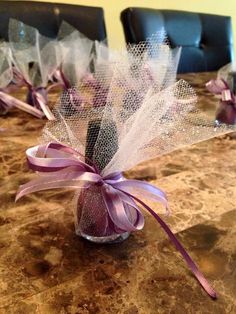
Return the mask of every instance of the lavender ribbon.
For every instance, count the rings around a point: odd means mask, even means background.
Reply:
[[[8,94],[12,92],[13,92],[22,86],[22,77],[20,73],[14,68],[13,67],[14,78],[15,76],[15,81],[11,83],[7,86],[3,88],[0,88],[0,112],[4,114],[5,113],[10,109],[13,107],[15,107],[21,110],[31,114],[39,118],[42,118],[44,114],[43,114],[41,110],[34,108],[28,104]]]
[[[26,112],[31,114],[39,118],[42,118],[44,114],[43,113],[42,111],[38,109],[33,107],[26,103],[12,96],[7,94],[2,90],[0,88],[0,110],[4,112],[5,110],[5,112],[9,109],[13,107],[15,107]]]
[[[221,96],[221,100],[225,102],[231,102],[235,103],[236,100],[234,95],[231,91],[228,84],[225,80],[221,79],[216,79],[218,80],[211,80],[208,82],[206,84],[207,89],[212,93],[216,95],[220,95]]]
[[[53,81],[54,79],[66,90],[72,88],[72,87],[69,81],[65,76],[61,68],[57,68],[54,72],[53,70],[52,76],[51,74]]]
[[[29,99],[31,99],[30,104],[34,107],[41,110],[47,118],[49,120],[55,120],[55,118],[53,114],[49,108],[47,104],[47,89],[43,87],[33,87],[31,84],[27,84],[29,89]],[[32,104],[31,102],[32,100]]]
[[[56,85],[61,86],[65,92],[67,92],[69,97],[67,103],[63,104],[62,105],[62,110],[64,110],[65,114],[68,115],[75,113],[78,111],[83,110],[83,104],[86,103],[86,98],[79,94],[77,88],[72,86],[71,84],[64,74],[61,68],[57,68],[52,74],[52,79],[57,81]]]
[[[55,118],[47,104],[47,93],[49,89],[48,89],[44,87],[34,87],[15,67],[13,70],[15,80],[16,80],[17,85],[21,86],[25,85],[28,87],[29,91],[28,97],[29,99],[29,105],[30,105],[39,111],[43,113],[41,116],[45,115],[48,119],[49,120],[55,120]],[[54,83],[53,88],[55,85]],[[50,89],[52,88],[51,86]],[[32,112],[34,111],[33,109]]]
[[[92,185],[97,185],[101,186],[102,194],[109,216],[114,224],[117,232],[134,231],[143,229],[144,223],[144,218],[139,207],[140,205],[146,209],[157,221],[166,233],[177,249],[181,254],[193,273],[204,289],[212,298],[217,298],[217,294],[205,278],[184,248],[170,229],[157,213],[138,197],[141,192],[143,197],[159,202],[168,209],[168,204],[165,193],[155,186],[143,181],[126,179],[118,172],[103,176],[98,170],[95,165],[90,165],[82,160],[83,156],[73,149],[58,143],[49,143],[45,145],[41,145],[30,148],[26,151],[29,167],[33,170],[48,174],[31,181],[21,186],[17,192],[16,201],[23,196],[33,192],[55,188],[71,188],[75,189],[88,188]],[[126,205],[132,206],[138,216],[135,222],[130,221],[125,210]]]

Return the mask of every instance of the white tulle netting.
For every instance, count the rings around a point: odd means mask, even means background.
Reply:
[[[13,75],[11,63],[11,52],[8,46],[5,42],[1,42],[0,45],[0,88],[4,88],[12,81],[13,77]]]
[[[85,36],[73,27],[64,21],[63,21],[60,27],[59,32],[57,38],[58,42],[57,53],[57,58],[61,60],[61,69],[63,73],[72,85],[78,85],[82,78],[88,70],[92,57],[92,49],[94,42]]]
[[[9,46],[11,50],[12,58],[12,62],[14,66],[26,81],[36,87],[47,87],[48,79],[52,73],[61,61],[61,58],[58,52],[58,44],[57,40],[53,40],[44,36],[40,34],[38,30],[15,19],[10,19],[9,26],[8,37],[9,35]]]
[[[56,121],[47,122],[43,132],[42,141],[57,141],[71,146],[96,163],[104,175],[118,171],[124,171],[143,161],[150,159],[182,147],[226,133],[231,132],[233,128],[226,125],[215,125],[214,118],[203,113],[198,108],[196,94],[189,84],[182,80],[176,82],[176,72],[179,56],[179,51],[171,50],[162,33],[158,34],[146,41],[120,52],[115,52],[106,51],[107,57],[106,62],[100,58],[94,61],[94,75],[87,80],[82,81],[78,87],[71,91],[64,93],[60,98],[54,110]],[[97,55],[106,48],[97,46]]]

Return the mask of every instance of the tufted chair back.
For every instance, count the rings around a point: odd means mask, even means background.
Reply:
[[[19,20],[38,29],[41,34],[52,38],[56,37],[60,25],[63,19],[64,20],[73,26],[92,40],[103,40],[106,38],[106,34],[104,18],[103,9],[98,7],[93,7],[74,5],[42,2],[20,1],[0,1],[0,39],[8,40],[8,24],[11,17]]]
[[[217,70],[222,66],[232,61],[233,55],[233,46],[232,33],[231,18],[227,16],[222,16],[209,14],[195,13],[182,11],[164,10],[160,10],[140,8],[126,8],[121,14],[121,18],[127,43],[137,43],[145,39],[163,28],[165,31],[172,47],[181,46],[182,50],[178,69],[178,73],[213,71]]]

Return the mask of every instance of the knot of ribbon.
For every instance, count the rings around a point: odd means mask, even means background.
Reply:
[[[45,174],[40,177],[25,184],[20,187],[16,197],[16,201],[23,196],[33,192],[56,188],[70,188],[77,189],[88,188],[92,185],[99,185],[101,188],[102,196],[109,216],[116,228],[115,232],[119,232],[141,230],[144,225],[144,217],[141,211],[140,207],[145,208],[157,221],[169,237],[177,249],[181,254],[195,276],[205,290],[212,298],[216,298],[216,293],[200,271],[197,266],[173,233],[159,215],[144,202],[139,197],[140,194],[147,199],[160,202],[166,208],[168,214],[168,203],[165,193],[153,185],[142,181],[137,180],[125,179],[120,172],[113,173],[103,176],[94,164],[91,165],[83,161],[84,156],[70,147],[57,143],[52,142],[45,145],[41,145],[30,148],[26,151],[29,166],[32,170]],[[136,212],[136,222],[131,222],[125,210],[126,205],[131,206]]]
[[[227,82],[223,79],[217,79],[215,80],[213,79],[206,83],[206,88],[212,93],[221,97],[221,101],[225,104],[233,104],[235,107],[236,103],[236,98],[232,91],[231,90]]]
[[[55,118],[47,104],[48,101],[47,96],[49,90],[58,85],[59,84],[53,84],[47,88],[42,86],[38,87],[33,86],[31,82],[27,79],[24,76],[21,72],[14,67],[13,69],[14,79],[15,84],[20,87],[25,85],[28,89],[27,103],[22,102],[20,103],[22,104],[17,106],[17,104],[18,98],[13,104],[13,106],[15,106],[36,116],[40,118],[41,118],[45,115],[48,119],[49,120],[54,120]],[[23,107],[22,103],[25,105]],[[14,99],[16,98],[11,97]]]
[[[62,70],[60,66],[59,69],[58,67],[52,74],[52,80],[56,81],[55,85],[61,86],[68,96],[68,98],[65,104],[61,103],[62,109],[67,115],[69,115],[75,113],[76,111],[80,111],[84,109],[84,105],[87,101],[85,97],[80,94],[79,93],[76,87],[74,87],[65,75]]]
[[[47,88],[43,87],[35,87],[28,83],[27,83],[29,90],[28,98],[28,102],[34,107],[37,109],[41,110],[47,118],[49,120],[55,120],[55,118],[53,114],[47,104],[48,101],[47,96],[47,92],[48,92]]]
[[[69,81],[64,74],[61,68],[62,67],[59,67],[57,68],[53,71],[51,75],[52,79],[52,80],[56,80],[56,82],[58,82],[64,89],[65,90],[70,89],[72,87]]]

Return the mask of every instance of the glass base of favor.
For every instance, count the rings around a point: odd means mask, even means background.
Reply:
[[[107,236],[99,237],[88,235],[82,232],[79,232],[76,234],[87,240],[91,242],[101,244],[105,243],[108,244],[119,243],[125,240],[129,237],[130,233],[129,232],[125,232],[121,234],[114,234]]]

